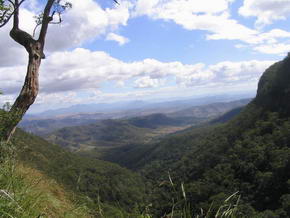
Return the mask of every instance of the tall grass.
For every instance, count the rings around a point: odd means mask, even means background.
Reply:
[[[59,217],[70,218],[92,217],[109,218],[155,218],[150,211],[152,205],[148,205],[143,212],[138,211],[129,214],[120,208],[114,208],[102,203],[99,199],[93,215],[89,215],[88,209],[84,206],[75,207],[71,202],[67,201],[62,190],[56,182],[47,184],[47,178],[43,179],[43,176],[31,169],[30,170],[18,164],[15,158],[15,149],[13,145],[5,143],[0,143],[0,217],[7,218],[34,218],[48,217],[55,218]],[[165,184],[169,185],[173,194],[171,211],[163,216],[167,218],[240,218],[239,209],[240,196],[237,192],[231,195],[226,199],[214,210],[212,205],[206,212],[202,208],[198,214],[194,213],[190,201],[187,197],[186,188],[183,183],[179,184],[174,183],[168,172],[168,180]],[[57,192],[58,197],[55,196],[52,192]]]
[[[173,193],[172,204],[172,208],[169,214],[164,215],[164,217],[169,218],[235,218],[239,218],[243,217],[239,210],[240,196],[238,191],[234,193],[228,197],[219,205],[217,209],[213,209],[214,202],[213,201],[209,209],[205,211],[201,208],[199,213],[193,212],[191,202],[187,198],[186,191],[183,182],[179,185],[174,184],[172,179],[170,173],[168,173],[169,182],[162,184],[169,184]]]
[[[199,213],[193,212],[190,202],[187,197],[186,189],[183,183],[179,185],[174,184],[172,178],[168,172],[168,181],[162,182],[161,185],[170,185],[173,196],[171,204],[172,204],[171,211],[160,218],[238,218],[245,217],[240,213],[239,208],[240,196],[238,192],[234,193],[228,197],[221,203],[220,203],[216,209],[213,209],[214,202],[212,203],[210,208],[206,211],[201,208]],[[106,206],[99,201],[98,204],[98,210],[99,212],[97,217],[104,218],[159,218],[151,213],[150,209],[154,205],[150,204],[142,211],[144,212],[137,211],[134,213],[129,214],[125,212],[120,208],[114,212],[112,208],[106,208]]]
[[[40,205],[41,199],[41,195],[37,193],[33,193],[32,189],[29,185],[25,183],[23,177],[16,173],[16,167],[14,156],[13,146],[5,143],[1,143],[0,166],[0,213],[1,217],[36,217],[41,216],[41,212],[38,210]]]
[[[49,217],[54,218],[63,217],[70,218],[79,217],[77,218],[86,217],[91,217],[88,213],[86,207],[73,205],[66,197],[64,192],[55,181],[53,182],[35,170],[23,166],[16,161],[14,146],[6,143],[0,143],[0,218],[32,218]]]

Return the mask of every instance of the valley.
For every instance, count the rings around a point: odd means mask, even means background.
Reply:
[[[236,100],[237,96],[232,97],[216,97],[193,100],[176,101],[161,103],[150,104],[148,103],[142,103],[142,107],[137,104],[136,109],[132,109],[132,106],[128,106],[122,110],[118,109],[112,109],[106,111],[99,109],[102,112],[81,113],[78,111],[71,113],[69,108],[67,109],[60,110],[61,112],[53,114],[50,112],[44,112],[40,115],[28,116],[20,123],[20,127],[29,132],[38,135],[45,135],[53,131],[64,127],[77,126],[96,123],[108,119],[125,119],[143,117],[154,114],[162,114],[172,118],[182,119],[184,120],[189,118],[188,122],[191,124],[195,121],[190,119],[202,120],[209,119],[216,117],[235,107],[243,106],[251,100],[247,98],[240,100]],[[217,103],[219,99],[222,102]],[[97,105],[92,108],[98,107]],[[229,100],[229,99],[236,99],[234,100]],[[182,120],[177,122],[183,122]],[[220,103],[225,102],[226,104]]]
[[[81,0],[0,0],[0,218],[290,218],[290,0]]]
[[[138,202],[139,210],[144,202],[151,202],[154,206],[150,211],[156,218],[171,212],[171,199],[175,199],[178,203],[174,209],[178,211],[185,207],[185,202],[178,200],[179,191],[184,189],[191,205],[190,210],[197,211],[201,208],[207,209],[212,206],[216,211],[221,202],[232,194],[238,192],[241,199],[239,210],[243,217],[264,217],[270,214],[277,214],[282,217],[289,212],[287,205],[289,174],[289,139],[290,131],[289,126],[288,94],[284,91],[290,83],[283,83],[290,77],[286,73],[290,67],[290,57],[286,57],[283,61],[277,63],[268,69],[261,78],[256,98],[252,100],[247,99],[243,100],[189,107],[181,110],[168,113],[158,113],[142,116],[100,120],[89,124],[63,127],[51,131],[45,130],[43,135],[51,144],[42,139],[35,136],[30,136],[19,130],[17,145],[26,149],[20,152],[20,159],[36,168],[45,172],[69,188],[95,199],[98,192],[103,202],[114,207],[116,199],[128,213],[132,213],[132,202]],[[168,177],[173,185],[173,190],[167,185]],[[81,181],[76,189],[76,181]],[[34,120],[35,124],[40,121]]]
[[[118,157],[120,152],[130,150],[135,147],[153,143],[158,141],[170,134],[190,128],[189,127],[204,124],[220,116],[234,108],[243,106],[251,100],[246,99],[231,102],[219,103],[214,103],[206,105],[189,107],[180,111],[178,110],[173,113],[171,108],[164,111],[171,111],[166,114],[156,113],[148,115],[135,117],[129,117],[126,113],[126,118],[99,120],[98,121],[90,120],[91,124],[77,126],[76,124],[85,120],[83,114],[75,124],[76,126],[70,126],[72,123],[66,124],[67,118],[64,120],[56,118],[53,120],[41,120],[25,121],[21,124],[25,129],[29,129],[42,136],[47,140],[53,143],[58,144],[71,151],[87,156],[94,157],[105,160],[114,160],[116,155]],[[53,131],[55,123],[59,129]],[[47,126],[42,125],[44,121],[47,123]],[[64,125],[70,125],[67,127],[60,128]]]

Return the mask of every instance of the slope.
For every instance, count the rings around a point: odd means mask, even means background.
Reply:
[[[240,205],[241,217],[290,217],[290,116],[290,91],[290,56],[275,64],[265,71],[259,83],[256,98],[236,117],[230,122],[209,127],[194,128],[184,133],[169,137],[143,151],[143,155],[139,155],[140,159],[135,165],[145,176],[156,184],[167,180],[167,172],[170,172],[172,180],[178,183],[184,183],[183,187],[187,193],[187,198],[193,210],[206,209],[215,209],[215,203],[211,205],[211,201],[218,202],[239,190],[241,197]],[[170,211],[172,207],[168,203],[172,197],[168,191],[168,187],[160,187],[155,190],[155,213],[160,215]]]
[[[114,164],[102,161],[84,158],[64,150],[60,147],[49,143],[41,138],[26,133],[18,129],[13,143],[17,146],[17,154],[18,158],[23,164],[39,171],[55,180],[69,190],[75,193],[79,199],[87,199],[87,195],[91,200],[84,200],[95,209],[97,204],[101,202],[104,203],[104,210],[115,211],[122,210],[131,212],[139,207],[141,207],[144,200],[144,184],[142,178],[136,174],[129,171]]]
[[[167,134],[186,128],[188,125],[182,120],[168,117],[162,114],[153,114],[151,115],[119,120],[105,120],[92,124],[82,126],[68,127],[55,131],[45,137],[49,141],[60,145],[69,150],[83,155],[106,160],[110,160],[114,157],[118,157],[120,152],[128,149],[128,147],[136,146],[140,144],[146,144]]]
[[[206,119],[204,118],[211,119],[212,119],[222,115],[227,112],[235,108],[243,106],[247,104],[252,100],[250,99],[240,99],[242,100],[238,100],[229,102],[216,102],[211,104],[198,106],[186,108],[187,109],[177,111],[168,115],[171,117],[181,117],[189,119],[190,118],[200,119],[201,118]]]
[[[73,196],[54,180],[46,176],[39,171],[21,164],[5,163],[1,162],[0,175],[0,183],[1,187],[0,196],[0,217],[19,217],[24,218],[45,216],[46,217],[52,217],[56,218],[61,217],[76,217],[85,218],[92,217],[88,208],[84,205],[79,204],[73,200]]]
[[[124,163],[128,159],[127,154],[129,150],[131,154],[133,153],[132,149],[138,153],[135,148],[140,145],[145,145],[146,147],[148,143],[152,143],[169,134],[186,129],[190,126],[194,126],[203,123],[220,115],[237,106],[245,105],[250,99],[244,99],[244,100],[222,103],[217,103],[189,108],[184,111],[184,110],[173,113],[165,114],[159,113],[123,119],[105,120],[100,121],[87,125],[62,128],[46,135],[45,138],[49,141],[60,145],[72,151],[77,152],[85,156],[95,157],[100,159],[107,160],[118,163]],[[134,153],[133,155],[128,158],[135,157]]]

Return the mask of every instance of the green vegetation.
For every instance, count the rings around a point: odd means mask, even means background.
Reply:
[[[104,203],[113,208],[121,208],[126,211],[141,210],[143,205],[145,193],[143,180],[140,176],[116,165],[108,162],[86,158],[80,156],[67,151],[56,145],[51,144],[39,137],[30,135],[20,130],[16,131],[16,137],[14,142],[17,146],[19,159],[26,164],[33,168],[40,170],[50,177],[55,179],[59,183],[64,185],[67,189],[72,190],[80,196],[87,196],[92,200],[91,207],[94,208],[100,202]]]
[[[39,171],[28,166],[17,158],[18,150],[13,143],[8,143],[1,141],[2,136],[0,134],[0,216],[5,218],[12,217],[18,218],[43,217],[43,216],[48,217],[92,217],[89,213],[89,209],[84,205],[77,203],[69,192],[66,192],[64,188],[54,180],[48,177]],[[0,123],[13,121],[14,117],[5,112],[9,109],[9,105],[5,105],[4,110],[0,110]],[[2,129],[3,125],[0,125],[0,133],[2,133]]]
[[[89,124],[96,124],[102,120],[119,117],[124,117],[122,120],[134,126],[144,128],[160,128],[172,126],[196,125],[209,120],[214,119],[232,109],[246,105],[251,100],[247,99],[242,100],[234,101],[230,102],[216,103],[205,105],[190,107],[190,104],[184,105],[178,105],[178,101],[174,105],[170,104],[164,105],[157,104],[155,109],[145,107],[139,112],[139,116],[136,115],[138,110],[123,111],[103,113],[75,114],[68,114],[51,118],[41,118],[29,117],[29,115],[20,123],[20,127],[26,131],[41,136],[52,134],[65,127],[80,126],[85,126]],[[141,115],[149,113],[151,115]]]
[[[196,118],[188,119],[182,117],[174,118],[168,116],[164,114],[151,114],[153,115],[149,115],[140,117],[136,117],[128,119],[127,122],[132,125],[137,127],[144,128],[155,129],[159,127],[166,126],[179,126],[191,124],[194,124],[196,120],[194,119]]]
[[[260,82],[257,97],[233,120],[225,124],[200,128],[194,128],[183,133],[167,138],[147,149],[143,147],[143,155],[139,154],[134,165],[129,166],[133,168],[137,165],[140,172],[144,174],[155,186],[166,178],[168,170],[171,174],[173,179],[183,184],[188,193],[188,199],[191,203],[191,210],[196,211],[202,208],[206,211],[213,207],[211,202],[220,202],[227,196],[237,191],[241,194],[240,211],[245,217],[290,217],[289,199],[290,187],[290,149],[289,145],[290,139],[290,121],[288,108],[290,95],[288,89],[290,82],[289,72],[290,68],[290,56],[283,61],[275,64],[266,71]],[[152,191],[153,204],[158,205],[153,212],[159,216],[170,211],[171,205],[171,197],[166,188],[159,187]]]
[[[78,149],[82,147],[82,145],[86,147],[97,147],[116,146],[125,145],[136,141],[141,143],[144,139],[144,136],[153,132],[148,129],[141,128],[128,124],[127,122],[119,120],[105,120],[95,124],[91,124],[84,126],[69,127],[61,129],[51,134],[47,138],[48,140],[54,143],[62,145],[64,147],[70,147],[70,149]]]
[[[9,111],[10,107],[10,105],[8,103],[4,105],[2,109],[0,109],[0,142],[1,140],[4,136],[4,126],[7,126],[7,123],[13,122],[14,119],[16,119],[16,115],[9,114],[7,111]],[[1,91],[0,94],[1,96]]]
[[[155,114],[153,115],[120,120],[105,120],[92,124],[82,126],[68,127],[55,131],[45,137],[47,140],[53,143],[58,144],[67,149],[75,152],[84,156],[89,157],[112,161],[113,162],[118,162],[120,154],[126,152],[130,149],[135,147],[140,144],[147,144],[150,142],[158,140],[169,133],[186,128],[188,126],[181,125],[182,121],[178,119],[168,117],[162,114]]]
[[[231,110],[223,115],[217,118],[210,121],[210,124],[225,123],[231,120],[236,116],[241,113],[241,111],[245,108],[243,107],[239,107],[235,108]]]
[[[48,178],[38,171],[20,164],[15,158],[15,149],[13,145],[9,144],[1,143],[0,162],[0,216],[4,218],[8,217],[25,218],[45,216],[46,217],[81,217],[79,218],[91,217],[86,206],[81,206],[69,199],[72,197],[58,184],[53,180]]]
[[[174,117],[182,117],[188,119],[192,118],[199,119],[205,119],[205,118],[209,119],[213,119],[224,114],[225,113],[235,108],[243,106],[249,103],[251,99],[243,99],[241,100],[234,101],[230,102],[214,103],[208,105],[204,105],[192,107],[182,110],[169,114],[169,116]]]
[[[257,97],[243,109],[237,109],[212,122],[202,126],[190,128],[178,133],[169,135],[152,141],[145,137],[153,134],[152,129],[158,130],[160,126],[154,124],[166,125],[167,120],[164,116],[136,118],[125,120],[108,120],[100,124],[94,124],[83,127],[64,128],[56,133],[53,139],[68,146],[73,142],[78,149],[80,144],[94,146],[116,146],[117,152],[111,157],[113,161],[134,170],[134,172],[112,163],[90,158],[89,152],[81,152],[82,156],[65,150],[40,138],[18,130],[13,142],[17,147],[12,152],[18,153],[18,159],[26,172],[33,173],[29,169],[36,170],[47,177],[55,180],[56,184],[62,184],[64,190],[74,193],[69,199],[77,200],[77,205],[86,205],[92,210],[91,215],[97,217],[130,217],[134,218],[167,216],[175,218],[224,217],[286,218],[290,216],[290,112],[290,56],[269,68],[262,77],[259,86]],[[10,177],[14,180],[19,175],[8,162],[2,161],[3,166],[1,170],[0,189],[4,191],[0,198],[5,206],[0,208],[7,213],[21,211],[18,204],[33,216],[40,211],[44,211],[37,198],[25,193],[25,201],[19,200],[16,204],[10,201],[15,194],[10,190],[28,190],[24,181],[16,179],[16,188],[9,189]],[[76,207],[78,213],[86,215],[86,207]],[[3,160],[7,160],[4,154],[11,155],[8,150],[1,152]],[[36,205],[33,209],[26,205]],[[55,204],[47,201],[47,205]]]
[[[146,150],[152,146],[150,144],[155,143],[166,135],[183,130],[192,125],[197,125],[206,122],[211,118],[216,118],[216,116],[224,113],[234,107],[246,104],[250,100],[247,99],[225,103],[218,103],[190,108],[177,112],[166,115],[158,113],[145,116],[135,117],[126,119],[112,120],[105,120],[96,122],[92,124],[70,127],[61,128],[46,135],[45,138],[52,143],[58,144],[65,148],[83,155],[113,162],[126,166],[128,161],[133,161],[136,156],[140,149],[145,146]],[[34,124],[37,125],[33,129],[45,131],[50,122],[44,121],[31,122],[30,126]],[[225,114],[224,121],[236,114]],[[51,120],[52,124],[59,122],[55,120]],[[239,111],[234,112],[238,113]]]
[[[151,179],[156,186],[159,182],[163,181],[166,176],[164,172],[170,171],[174,180],[184,182],[184,186],[188,193],[188,198],[192,206],[192,210],[197,211],[201,208],[208,211],[213,201],[219,202],[227,196],[234,192],[239,191],[242,197],[240,204],[243,209],[240,210],[248,217],[267,217],[266,214],[274,214],[273,217],[285,217],[289,216],[289,202],[288,198],[289,188],[289,164],[290,150],[289,146],[290,124],[289,119],[285,120],[277,117],[276,113],[268,113],[264,119],[254,120],[250,119],[257,116],[261,111],[254,111],[254,108],[248,107],[253,116],[248,117],[246,112],[238,118],[227,125],[206,129],[202,132],[188,133],[182,136],[177,136],[159,144],[151,154],[147,156],[147,160],[143,160],[144,166],[141,170],[147,178]],[[171,197],[163,186],[155,189],[152,194],[160,206],[155,213],[160,214],[170,211],[170,201]],[[247,129],[245,125],[250,125]]]

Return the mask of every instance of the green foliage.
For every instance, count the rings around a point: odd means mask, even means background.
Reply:
[[[7,112],[10,110],[10,106],[9,103],[7,103],[2,107],[4,108],[0,109],[0,141],[3,140],[4,135],[2,135],[6,132],[4,131],[6,126],[11,123],[13,123],[13,122],[16,118],[15,114],[14,116],[13,116]]]
[[[283,61],[278,63],[269,68],[261,79],[257,96],[235,119],[225,124],[200,128],[193,128],[183,133],[172,136],[146,148],[142,147],[143,150],[132,167],[137,166],[141,173],[151,180],[155,187],[159,183],[165,180],[167,171],[169,171],[173,179],[179,183],[183,182],[185,190],[187,190],[187,199],[190,203],[189,207],[191,211],[198,211],[201,207],[207,212],[210,208],[216,210],[223,199],[237,191],[241,194],[239,212],[246,217],[290,217],[289,207],[290,151],[290,133],[289,102],[290,94],[289,90],[290,79],[289,75],[290,65],[290,58],[288,57]],[[160,187],[152,189],[151,200],[154,206],[153,213],[159,216],[165,213],[170,213],[172,196],[166,187]]]
[[[99,198],[102,203],[118,208],[119,207],[129,212],[136,206],[142,208],[145,196],[145,188],[142,178],[136,174],[129,171],[114,164],[107,162],[82,157],[65,150],[58,146],[49,143],[41,138],[27,134],[20,130],[17,130],[16,134],[15,143],[17,146],[19,159],[32,167],[40,170],[60,183],[65,185],[66,188],[73,191],[79,196],[88,196],[92,201],[86,202],[90,204],[92,208],[96,207]]]
[[[197,129],[189,133],[169,138],[157,144],[155,148],[144,160],[140,160],[139,164],[145,164],[141,172],[154,181],[163,181],[166,175],[164,172],[170,171],[173,179],[180,182],[183,181],[188,193],[188,199],[191,204],[192,210],[196,211],[200,208],[207,210],[211,207],[212,202],[219,202],[227,196],[236,191],[240,191],[242,197],[240,202],[241,208],[241,212],[250,217],[256,216],[259,211],[263,213],[267,210],[279,216],[285,215],[289,216],[289,208],[286,203],[288,198],[284,195],[289,192],[289,164],[290,150],[289,146],[290,136],[290,118],[280,118],[278,113],[270,112],[265,112],[258,109],[254,105],[250,105],[239,117],[226,125],[216,127],[206,128],[202,131]],[[157,207],[155,213],[160,214],[170,211],[171,199],[166,188],[160,187],[154,190],[152,194],[154,203]]]
[[[16,152],[15,147],[11,144],[1,143],[0,161],[0,217],[6,218],[11,217],[18,217],[25,218],[45,216],[60,217],[90,217],[88,214],[88,210],[84,207],[75,207],[75,205],[68,205],[63,202],[64,198],[60,199],[51,193],[46,188],[50,188],[54,191],[58,191],[58,185],[56,188],[50,184],[48,185],[40,185],[42,182],[39,174],[32,174],[29,171],[29,176],[19,170],[19,165],[15,157]],[[38,177],[30,178],[37,175]]]
[[[13,8],[10,2],[6,0],[0,0],[0,28],[6,24],[9,17],[12,13],[13,12]]]
[[[5,156],[1,155],[0,180],[0,213],[1,217],[36,217],[42,214],[40,210],[39,210],[41,198],[41,195],[36,195],[32,192],[31,187],[25,183],[23,178],[15,173],[15,165],[14,160],[11,160],[9,153],[11,153],[11,145],[7,145],[1,142],[1,154],[5,154]]]
[[[217,118],[210,121],[210,124],[225,123],[231,120],[236,116],[241,113],[241,111],[245,108],[243,107],[239,107],[235,108],[231,110],[223,115]]]
[[[114,214],[115,213],[123,213],[125,218],[135,207],[137,212],[143,208],[144,194],[144,185],[140,176],[118,166],[110,163],[81,157],[64,150],[57,145],[53,145],[38,137],[27,134],[20,130],[17,130],[13,142],[16,145],[15,150],[13,146],[0,146],[0,151],[1,157],[5,163],[10,163],[11,158],[17,156],[17,160],[31,167],[39,170],[48,176],[54,179],[76,194],[78,200],[87,204],[95,211],[95,215],[99,215],[100,211],[95,209],[100,204],[102,204],[106,213]],[[17,182],[17,193],[23,197],[23,201],[29,205],[37,204],[28,199],[37,200],[34,194],[23,194],[21,190],[28,190],[23,178],[18,176],[15,172],[15,165],[13,161],[13,171],[9,171],[9,176],[2,171],[1,175],[6,176],[4,181],[8,184]],[[10,108],[7,106],[5,110],[1,110],[0,119],[3,123],[15,119],[6,111]],[[7,209],[5,204],[5,211],[3,208],[3,213],[9,213],[12,211],[17,211],[14,204]],[[39,215],[30,213],[29,209],[25,209],[20,213],[28,213],[27,217],[36,217]],[[7,171],[5,167],[1,169]],[[5,183],[0,188],[5,187]],[[1,124],[0,128],[4,128]],[[37,208],[36,212],[40,212]],[[2,189],[7,191],[7,188]]]
[[[155,129],[161,126],[177,126],[191,123],[192,125],[193,121],[194,120],[190,119],[181,117],[175,118],[170,117],[164,114],[151,114],[153,115],[149,115],[140,117],[136,117],[128,119],[127,122],[132,125],[141,128],[146,128]]]
[[[59,144],[65,147],[69,147],[73,149],[79,148],[83,145],[84,146],[100,147],[111,146],[118,147],[116,146],[126,145],[136,141],[141,142],[144,140],[144,135],[150,134],[150,130],[145,129],[136,127],[131,125],[124,121],[114,120],[107,120],[97,123],[84,126],[69,127],[61,129],[49,135],[47,139],[57,144]]]
[[[5,5],[5,0],[0,0],[0,11],[5,11],[7,7]]]
[[[282,61],[276,63],[267,69],[261,78],[258,85],[258,89],[257,96],[255,100],[257,104],[270,111],[274,111],[279,112],[281,116],[290,116],[290,105],[289,101],[290,87],[290,78],[289,74],[290,68],[290,52],[287,57]]]
[[[89,197],[86,203],[96,210],[95,216],[106,217],[160,217],[164,216],[189,218],[196,217],[258,217],[290,217],[290,121],[289,87],[290,81],[290,56],[283,61],[278,63],[269,68],[261,79],[257,96],[241,113],[228,123],[189,129],[181,133],[169,136],[150,144],[144,144],[136,147],[122,156],[128,158],[123,164],[136,170],[146,178],[145,182],[139,175],[111,163],[83,157],[73,154],[47,142],[40,138],[29,135],[19,130],[17,134],[17,150],[20,160],[44,172],[85,199]],[[127,122],[110,121],[106,128],[95,125],[85,130],[81,127],[76,127],[74,132],[63,128],[61,138],[70,144],[71,140],[87,144],[94,141],[127,142],[131,140],[139,140],[140,129],[132,130],[132,125]],[[137,125],[147,125],[150,119],[140,120],[130,120]],[[92,132],[85,138],[88,131]]]

